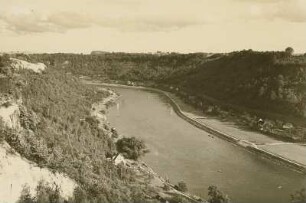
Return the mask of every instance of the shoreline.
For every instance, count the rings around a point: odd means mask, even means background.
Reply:
[[[282,156],[257,147],[257,145],[246,140],[242,140],[228,134],[219,131],[202,123],[201,123],[194,119],[184,114],[180,107],[172,97],[165,91],[154,88],[138,86],[131,86],[119,84],[115,84],[98,82],[90,82],[86,81],[86,83],[94,85],[98,85],[110,87],[115,87],[128,88],[145,90],[154,92],[162,95],[166,97],[175,112],[178,116],[194,126],[200,129],[210,133],[220,138],[238,146],[250,152],[260,155],[260,156],[271,160],[277,163],[290,168],[294,170],[303,174],[306,174],[306,166],[293,160],[287,158]]]

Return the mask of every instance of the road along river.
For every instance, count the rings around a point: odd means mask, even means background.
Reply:
[[[229,195],[233,202],[242,203],[268,202],[273,203],[286,203],[290,202],[290,194],[306,186],[306,176],[291,170],[286,167],[271,162],[271,160],[265,159],[242,148],[226,141],[213,136],[206,132],[195,127],[179,117],[174,112],[172,107],[162,95],[144,90],[119,87],[111,87],[121,95],[117,104],[109,109],[108,119],[112,126],[116,127],[120,134],[127,136],[134,136],[143,139],[146,143],[151,152],[144,157],[144,161],[158,173],[163,176],[169,178],[171,182],[185,181],[189,187],[190,192],[201,196],[205,198],[207,193],[207,189],[209,185],[216,185],[223,191]]]

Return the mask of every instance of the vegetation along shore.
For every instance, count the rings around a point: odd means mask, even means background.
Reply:
[[[180,117],[195,126],[208,132],[213,136],[217,136],[274,161],[288,165],[297,170],[305,173],[305,165],[303,157],[295,155],[303,153],[305,140],[305,92],[303,88],[305,84],[305,56],[293,56],[285,52],[255,52],[250,50],[225,54],[207,54],[203,53],[185,54],[170,53],[165,55],[147,54],[108,53],[87,55],[69,54],[14,54],[1,56],[1,117],[1,139],[20,155],[40,167],[65,175],[75,183],[74,193],[66,201],[75,202],[90,201],[107,202],[168,201],[172,202],[191,201],[203,201],[198,198],[184,194],[184,189],[180,189],[179,185],[173,185],[157,175],[144,163],[137,159],[148,151],[144,143],[134,138],[124,138],[108,123],[105,114],[108,106],[116,97],[115,93],[108,89],[82,83],[79,79],[90,78],[106,84],[115,83],[146,89],[164,95]],[[26,186],[22,190],[20,202],[38,187],[36,196],[40,196],[42,191],[49,190],[57,194],[61,190],[45,182],[36,182],[31,188]],[[211,195],[218,195],[224,202],[228,201],[216,187],[209,190]],[[200,113],[198,114],[184,110],[183,101]],[[234,121],[235,127],[228,126],[223,122]],[[284,153],[284,149],[290,146],[293,153]],[[275,145],[282,145],[282,150],[271,148]],[[231,74],[226,72],[227,69],[231,70]],[[59,200],[64,198],[58,194]],[[219,122],[217,128],[215,122]]]

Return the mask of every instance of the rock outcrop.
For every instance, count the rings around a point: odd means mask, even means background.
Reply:
[[[26,69],[31,70],[35,72],[40,73],[46,69],[46,65],[42,63],[35,63],[37,64],[27,62],[27,61],[22,60],[13,58],[11,58],[12,64],[11,62],[11,67],[14,69],[18,70],[22,69]]]

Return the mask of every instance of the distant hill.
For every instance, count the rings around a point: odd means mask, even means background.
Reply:
[[[133,81],[150,82],[178,87],[195,96],[209,96],[227,103],[230,103],[242,106],[286,115],[301,116],[306,117],[305,97],[305,73],[306,62],[305,56],[289,57],[283,52],[264,52],[242,51],[228,54],[205,54],[201,53],[191,54],[171,54],[167,55],[141,54],[109,53],[106,55],[74,55],[70,54],[38,55],[34,55],[38,61],[43,61],[50,60],[55,61],[57,65],[62,65],[67,61],[71,62],[65,69],[75,74],[96,77],[101,77],[101,79],[108,79],[125,81],[129,80]]]
[[[231,53],[216,60],[207,62],[200,65],[186,74],[178,74],[167,78],[164,82],[170,85],[176,86],[186,91],[195,96],[209,96],[227,103],[238,105],[245,107],[252,108],[284,115],[293,115],[299,117],[306,117],[306,63],[290,63],[290,59],[295,62],[296,58],[286,58],[280,53],[274,53],[270,52],[264,53],[258,52],[246,51],[244,52]],[[303,61],[305,58],[299,58]]]
[[[259,118],[266,119],[269,128],[266,133],[284,137],[289,136],[299,140],[306,139],[305,133],[306,103],[306,56],[284,52],[257,52],[249,50],[225,54],[212,54],[202,53],[182,54],[172,53],[165,55],[150,54],[110,53],[99,55],[53,54],[39,54],[31,55],[31,60],[38,62],[44,62],[55,67],[62,67],[65,71],[73,74],[86,76],[105,81],[113,81],[128,84],[151,86],[157,87],[174,93],[203,111],[211,111],[212,108],[218,111],[220,115],[237,115],[240,123],[250,125],[252,129],[258,130],[263,129],[255,124]],[[295,127],[293,131],[284,130],[282,126],[286,126],[286,123],[292,123]],[[217,110],[221,107],[221,111]]]
[[[92,50],[91,55],[102,55],[110,52],[102,51],[93,51]]]

